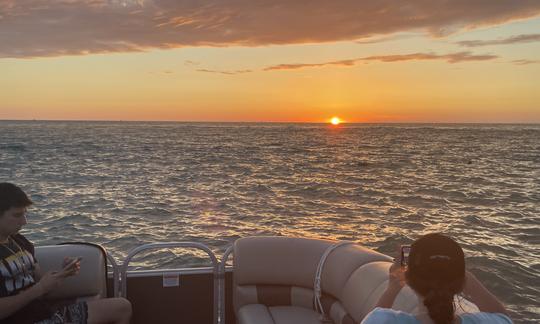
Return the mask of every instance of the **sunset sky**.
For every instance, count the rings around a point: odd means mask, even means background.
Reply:
[[[232,121],[328,122],[334,115],[348,122],[540,122],[540,0],[407,0],[334,0],[209,0],[205,1],[163,0],[2,0],[0,4],[0,119]]]

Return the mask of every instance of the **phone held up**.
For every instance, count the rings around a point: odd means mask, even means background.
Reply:
[[[408,245],[404,245],[402,246],[401,247],[401,266],[407,266],[408,264],[409,259],[409,255],[411,247]]]

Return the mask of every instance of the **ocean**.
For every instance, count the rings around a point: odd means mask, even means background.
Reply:
[[[87,241],[102,244],[120,263],[132,248],[149,242],[194,241],[205,243],[220,257],[236,238],[255,235],[282,235],[354,241],[386,254],[392,254],[400,244],[408,244],[421,235],[430,232],[443,232],[454,237],[465,250],[468,268],[507,305],[516,323],[540,322],[540,125],[406,124],[343,124],[338,127],[322,124],[110,122],[0,121],[0,180],[16,183],[29,193],[35,204],[29,209],[28,223],[22,232],[37,244],[54,244],[67,241]],[[174,250],[144,254],[132,263],[135,269],[209,264],[201,253]]]

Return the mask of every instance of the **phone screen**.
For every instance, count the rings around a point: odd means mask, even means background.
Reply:
[[[407,266],[408,264],[409,255],[411,247],[409,246],[402,246],[401,249],[401,265],[403,266]]]

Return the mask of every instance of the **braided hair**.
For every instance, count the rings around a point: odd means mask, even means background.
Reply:
[[[424,304],[428,310],[430,318],[437,324],[449,324],[453,322],[455,316],[454,295],[462,291],[465,281],[465,270],[464,253],[460,246],[450,237],[438,233],[434,233],[423,236],[412,244],[409,256],[408,268],[405,273],[407,282],[411,288],[424,298]]]

